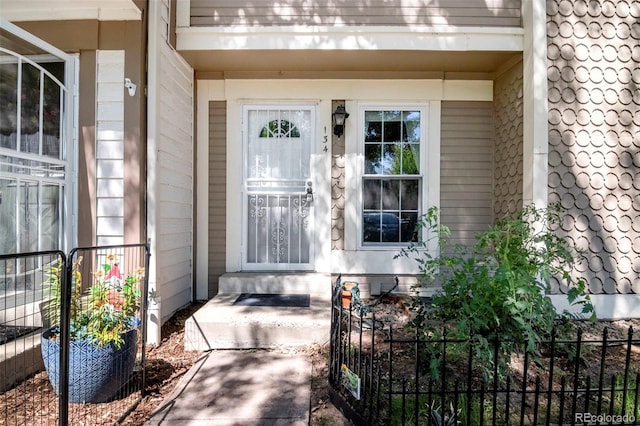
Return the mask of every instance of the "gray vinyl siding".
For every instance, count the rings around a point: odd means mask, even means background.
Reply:
[[[215,296],[218,289],[218,278],[225,272],[226,222],[226,101],[211,101],[209,105],[209,233],[208,246],[209,250],[208,267],[209,297]]]
[[[297,25],[348,25],[393,26],[421,25],[438,26],[476,26],[517,27],[521,26],[521,0],[448,0],[444,2],[426,1],[419,5],[400,0],[341,0],[337,1],[307,0],[284,0],[276,4],[270,0],[255,0],[251,2],[239,2],[235,0],[191,0],[190,6],[191,26],[228,27],[282,26]]]
[[[487,229],[493,222],[492,206],[493,202],[493,162],[494,116],[492,102],[475,102],[449,101],[442,103],[441,144],[441,193],[440,206],[442,223],[450,228],[451,232],[450,242],[454,244],[459,243],[467,245],[473,244],[478,233]]]

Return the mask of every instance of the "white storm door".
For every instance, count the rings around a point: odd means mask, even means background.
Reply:
[[[245,106],[243,113],[243,133],[245,158],[244,189],[244,220],[243,269],[250,270],[312,270],[314,266],[313,186],[311,179],[311,158],[314,135],[315,110],[309,106]]]

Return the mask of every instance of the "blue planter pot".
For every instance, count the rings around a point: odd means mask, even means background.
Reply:
[[[136,359],[137,345],[137,331],[133,329],[123,334],[124,343],[119,349],[112,343],[101,347],[91,341],[72,341],[70,345],[69,358],[69,401],[74,403],[97,402],[105,402],[111,400],[117,393],[130,379]],[[52,334],[51,330],[46,330],[41,337],[41,351],[46,370],[50,381],[56,393],[59,394],[59,367],[60,341],[50,339]]]

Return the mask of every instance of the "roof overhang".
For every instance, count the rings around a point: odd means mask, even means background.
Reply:
[[[446,78],[433,73],[446,74],[459,73],[494,73],[502,66],[515,58],[521,58],[521,52],[501,51],[475,52],[379,50],[373,51],[281,50],[276,51],[252,50],[228,51],[229,50],[201,51],[179,51],[196,72],[219,72],[230,78],[242,78],[244,73],[277,73],[281,77],[299,78],[299,72],[320,72],[333,74],[333,78],[348,78],[348,73],[359,73],[360,78],[368,74],[373,78],[383,78],[382,73],[404,73],[406,78]]]
[[[177,49],[197,72],[222,72],[226,74],[248,72],[393,72],[418,73],[422,72],[459,73],[492,73],[515,57],[521,57],[523,46],[523,33],[521,28],[452,28],[404,27],[400,28],[358,27],[283,27],[231,28],[177,27]]]
[[[136,0],[1,0],[2,15],[4,19],[14,22],[33,21],[70,20],[96,20],[107,21],[140,20],[142,15]]]

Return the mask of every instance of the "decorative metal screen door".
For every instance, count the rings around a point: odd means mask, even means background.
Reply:
[[[313,189],[311,179],[311,156],[314,133],[314,109],[310,107],[247,107],[243,110],[244,126],[243,133],[246,164],[244,176],[244,213],[245,232],[243,260],[243,268],[251,270],[313,270]]]

